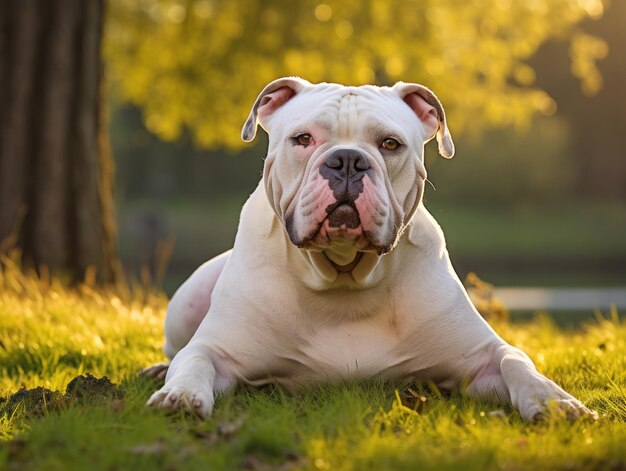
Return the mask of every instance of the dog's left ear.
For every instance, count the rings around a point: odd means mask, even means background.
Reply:
[[[311,84],[307,81],[298,77],[285,77],[270,82],[261,92],[258,96],[253,105],[249,115],[242,129],[241,137],[246,142],[252,141],[255,137],[258,122],[267,131],[266,123],[274,112],[292,98],[304,88]]]
[[[447,126],[445,112],[441,103],[435,94],[429,89],[422,85],[410,83],[399,82],[394,85],[393,89],[398,93],[400,97],[415,113],[430,134],[430,139],[436,135],[440,155],[446,158],[452,158],[454,154],[455,150],[451,135]]]

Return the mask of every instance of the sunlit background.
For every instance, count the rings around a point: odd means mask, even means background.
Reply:
[[[0,0],[0,469],[465,469],[624,469],[626,461],[626,122],[626,0]],[[432,185],[426,188],[425,203],[443,227],[453,262],[479,311],[504,340],[526,352],[540,371],[598,413],[601,419],[570,422],[552,405],[541,424],[525,424],[509,406],[478,401],[408,381],[344,381],[287,394],[276,388],[240,389],[217,400],[213,417],[205,423],[183,413],[159,414],[143,406],[157,386],[136,372],[165,360],[163,327],[168,295],[202,262],[233,245],[241,206],[260,179],[267,141],[263,132],[249,145],[240,140],[240,129],[256,96],[267,82],[290,73],[317,82],[392,84],[399,80],[424,83],[438,94],[446,109],[457,152],[452,161],[439,158],[434,142],[427,146],[426,164]]]
[[[427,147],[427,167],[432,184],[425,193],[426,205],[443,227],[453,262],[462,279],[470,270],[498,286],[626,286],[626,57],[621,49],[626,42],[626,2],[591,0],[380,0],[304,1],[280,0],[110,0],[105,33],[105,55],[110,114],[110,136],[117,169],[115,190],[121,260],[136,274],[161,282],[169,294],[203,261],[232,246],[240,208],[260,177],[266,146],[264,134],[249,146],[240,141],[240,130],[255,96],[266,83],[282,75],[299,75],[313,82],[331,81],[349,84],[392,84],[398,80],[423,83],[435,91],[445,106],[458,154],[449,162],[437,157],[434,143]]]

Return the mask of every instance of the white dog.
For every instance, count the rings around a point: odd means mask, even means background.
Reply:
[[[283,78],[268,84],[258,97],[241,132],[245,141],[253,140],[258,122],[269,133],[269,147],[262,180],[243,208],[234,248],[201,266],[176,292],[167,311],[165,352],[172,363],[146,369],[146,375],[165,378],[165,385],[149,399],[148,404],[161,409],[186,408],[208,418],[216,395],[240,382],[257,385],[271,382],[291,387],[306,383],[377,377],[431,381],[444,389],[459,387],[472,398],[511,402],[528,422],[542,415],[551,401],[572,417],[591,413],[576,399],[538,372],[527,355],[503,341],[475,310],[450,263],[441,229],[421,203],[425,179],[424,144],[436,135],[441,156],[449,158],[455,154],[443,107],[432,91],[418,84],[398,83],[392,87],[353,87],[324,83],[315,85],[298,78]]]

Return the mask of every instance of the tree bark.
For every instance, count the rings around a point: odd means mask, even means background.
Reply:
[[[113,169],[105,130],[102,107],[102,70],[101,49],[104,14],[103,0],[0,0],[0,92],[3,104],[0,108],[0,239],[6,249],[9,245],[19,248],[24,262],[40,267],[45,266],[54,272],[68,275],[75,280],[81,279],[88,270],[102,281],[112,281],[116,272],[115,229],[111,191]]]

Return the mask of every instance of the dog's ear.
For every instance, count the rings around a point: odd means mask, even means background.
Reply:
[[[425,127],[431,138],[436,135],[440,155],[446,158],[452,158],[455,150],[451,135],[447,126],[445,112],[441,103],[435,94],[425,86],[417,84],[399,82],[394,85],[393,89],[398,93],[400,97],[415,113]]]
[[[253,140],[256,134],[257,124],[261,124],[262,127],[267,130],[266,124],[268,119],[274,112],[307,86],[312,85],[307,81],[297,77],[285,77],[273,81],[267,85],[265,87],[258,96],[253,105],[249,115],[242,129],[241,136],[245,142],[249,142]]]

